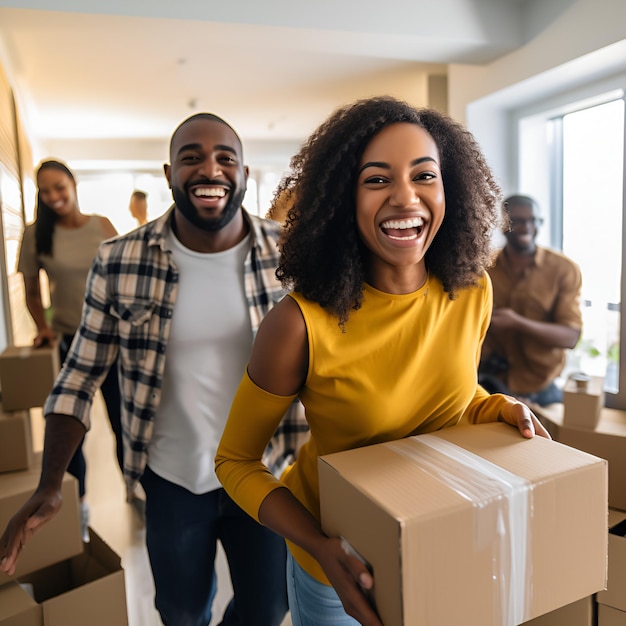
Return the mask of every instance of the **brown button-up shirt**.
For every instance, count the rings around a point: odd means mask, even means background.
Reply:
[[[573,261],[559,253],[545,248],[537,247],[534,259],[521,276],[516,275],[504,251],[500,251],[493,267],[488,270],[493,284],[494,308],[511,308],[519,314],[532,320],[556,323],[580,329],[582,325],[580,298],[582,281],[580,269]],[[561,348],[551,348],[522,334],[512,332],[507,334],[499,333],[497,337],[488,332],[482,353],[484,359],[494,352],[508,361],[508,370],[500,376],[513,393],[521,395],[539,391],[544,388],[560,374],[565,363],[566,351]]]

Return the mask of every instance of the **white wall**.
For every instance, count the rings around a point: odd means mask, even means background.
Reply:
[[[516,165],[514,139],[507,134],[509,112],[514,108],[598,80],[626,71],[626,2],[622,0],[578,0],[526,45],[491,64],[482,66],[449,65],[449,111],[452,116],[465,123],[478,139],[504,189],[516,187]],[[539,19],[542,5],[538,2],[535,18]]]

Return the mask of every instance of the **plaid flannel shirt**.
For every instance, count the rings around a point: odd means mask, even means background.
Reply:
[[[90,410],[95,393],[119,354],[124,450],[124,472],[129,498],[147,464],[147,451],[153,432],[153,419],[160,401],[168,340],[176,298],[179,273],[166,246],[165,235],[169,230],[173,206],[164,216],[126,235],[108,240],[101,245],[88,276],[81,323],[67,358],[44,408],[44,414],[56,413],[75,417],[90,429]],[[280,224],[249,215],[244,209],[244,216],[250,227],[252,242],[244,265],[244,282],[254,337],[265,314],[286,294],[275,274],[278,259],[277,242]],[[264,461],[277,477],[295,458],[295,454],[308,435],[308,428],[301,405],[296,401],[284,418],[266,449]],[[211,297],[210,284],[205,293],[198,295],[198,300]]]

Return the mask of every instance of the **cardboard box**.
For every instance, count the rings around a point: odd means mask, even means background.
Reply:
[[[10,583],[0,588],[0,625],[45,626],[128,626],[124,575],[120,557],[90,528],[90,541],[80,555],[31,573],[19,579],[19,584],[31,586],[34,597],[30,597],[26,590],[16,583]],[[20,615],[19,610],[23,611],[24,622],[2,622],[3,613],[13,613],[13,619]],[[33,614],[33,603],[39,612],[39,616]]]
[[[43,626],[43,618],[41,608],[17,583],[10,582],[0,586],[0,626]]]
[[[562,404],[554,404],[547,407],[532,407],[534,411],[554,439],[564,444],[584,451],[607,460],[609,468],[609,506],[618,509],[626,510],[626,412],[607,408],[602,409],[600,419],[594,431],[565,427],[563,421],[563,413],[564,409]]]
[[[626,626],[626,612],[604,605],[598,605],[598,626]]]
[[[0,403],[0,472],[27,470],[33,462],[33,445],[30,415],[28,411],[5,412]]]
[[[626,519],[626,511],[620,510],[613,508],[609,508],[608,515],[608,527],[609,529],[616,525],[625,519]]]
[[[78,487],[76,479],[69,474],[65,474],[62,485],[63,506],[57,515],[30,539],[24,547],[17,563],[17,568],[13,579],[34,571],[81,553],[83,549],[80,521]],[[0,535],[3,531],[9,520],[32,494],[38,485],[41,469],[41,455],[37,454],[31,468],[25,471],[0,474]],[[8,582],[12,578],[0,571],[0,585]]]
[[[608,577],[606,590],[597,593],[597,602],[626,612],[626,513],[621,512],[621,514],[612,513],[617,519],[609,517],[608,560]]]
[[[59,356],[57,347],[47,347],[35,348],[31,346],[20,347],[16,346],[8,346],[0,356],[0,388],[2,403],[5,411],[21,410],[43,406],[52,388],[59,370]]]
[[[438,432],[319,457],[322,528],[331,536],[343,536],[373,567],[375,603],[385,626],[425,626],[459,624],[466,626],[498,626],[519,624],[605,589],[607,560],[607,462],[545,438],[524,439],[515,428],[501,423],[445,428]]]
[[[604,385],[604,377],[588,376],[577,379],[574,375],[567,380],[563,390],[563,404],[564,408],[563,419],[563,425],[567,427],[593,430],[597,426],[605,400]]]
[[[595,626],[597,608],[593,595],[582,599],[555,610],[524,623],[523,626]]]

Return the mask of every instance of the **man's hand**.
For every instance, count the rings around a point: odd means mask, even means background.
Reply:
[[[501,332],[514,331],[519,330],[520,322],[523,318],[511,308],[497,308],[493,310],[490,325],[490,331]]]
[[[10,520],[0,540],[0,571],[4,572],[9,575],[14,575],[18,558],[24,546],[36,532],[37,532],[59,512],[62,504],[61,491],[47,493],[36,491]]]
[[[33,346],[36,348],[46,346],[52,347],[56,345],[57,341],[57,335],[51,328],[45,327],[47,328],[40,329],[38,333],[33,342]]]
[[[523,403],[511,398],[511,402],[504,404],[500,412],[500,416],[501,420],[512,425],[517,427],[522,435],[527,438],[531,438],[536,435],[551,439],[551,436],[531,410]]]

